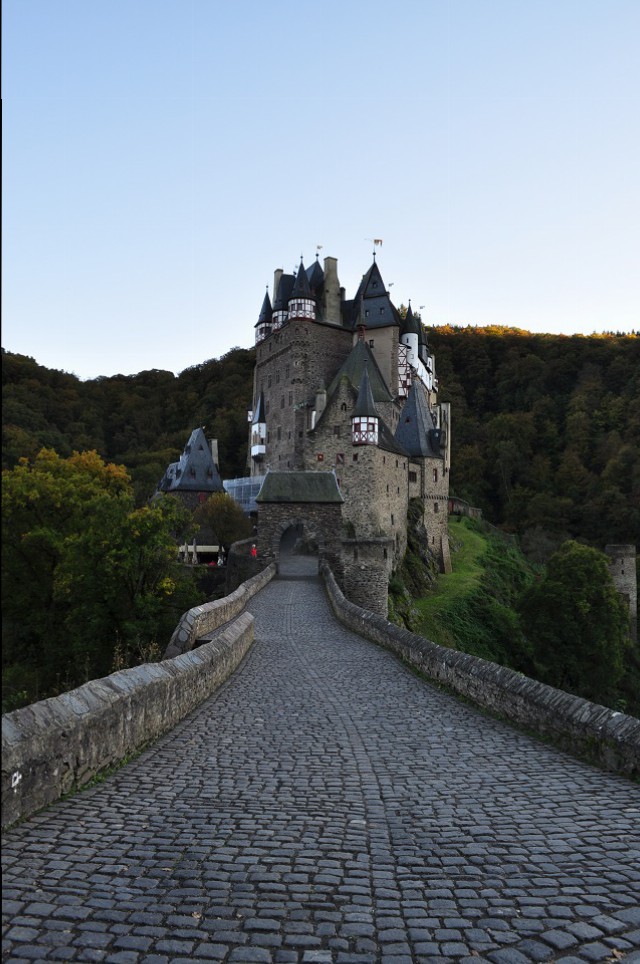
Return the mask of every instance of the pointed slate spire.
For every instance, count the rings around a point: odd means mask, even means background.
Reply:
[[[313,298],[310,283],[301,257],[299,267],[291,294],[290,299],[309,299]]]
[[[267,291],[266,291],[256,327],[261,324],[271,324],[272,308],[267,286]]]
[[[409,302],[407,313],[401,328],[401,335],[410,334],[416,334],[420,337],[420,331],[421,327],[418,322],[413,313],[410,301]]]
[[[352,415],[354,417],[360,417],[379,418],[373,397],[367,366],[365,366],[359,389],[358,397]]]

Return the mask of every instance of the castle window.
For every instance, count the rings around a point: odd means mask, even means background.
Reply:
[[[324,454],[322,453],[317,453],[317,460],[318,462],[322,462],[324,459]]]
[[[347,406],[346,403],[343,402],[341,405],[341,411],[345,411],[347,410]]]
[[[368,317],[369,315],[369,311],[367,308],[365,311],[365,317]]]
[[[439,511],[439,503],[436,501],[434,504],[434,513],[440,512]]]
[[[280,407],[283,408],[284,408],[285,404],[285,401],[284,396],[281,396],[281,400]]]
[[[339,437],[341,433],[341,427],[338,425],[334,425],[333,428],[333,435]]]
[[[388,495],[389,493],[389,485],[387,483],[386,489]]]
[[[344,453],[337,453],[336,456],[336,464],[340,465],[344,464]]]
[[[276,383],[279,383],[280,379],[280,373],[278,372],[276,372]]]
[[[391,517],[391,524],[394,525],[394,515],[392,512]]]
[[[273,376],[269,375],[267,381],[268,388],[269,387],[271,387],[272,381],[272,377]]]
[[[381,307],[379,310],[379,314],[382,315],[384,314],[384,307]]]
[[[370,348],[374,349],[374,339],[370,339],[369,342],[369,344]]]
[[[386,548],[384,548],[383,551],[383,558],[386,560],[388,557],[388,553]]]
[[[277,439],[280,440],[281,440],[281,427],[278,427],[277,430]]]
[[[409,481],[415,483],[417,482],[417,473],[413,471],[409,471]]]
[[[438,482],[438,470],[439,469],[435,468],[433,470],[433,482],[436,483]]]
[[[355,454],[354,452],[352,458],[353,462],[357,462],[358,460],[358,453],[356,452]]]

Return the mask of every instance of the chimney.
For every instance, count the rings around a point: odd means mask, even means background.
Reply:
[[[218,443],[217,439],[210,439],[210,443],[212,458],[217,471],[219,469],[218,454]]]
[[[341,292],[337,270],[337,259],[332,257],[325,257],[324,262],[324,314],[325,320],[331,323],[337,324],[341,324]]]
[[[281,278],[283,274],[283,269],[276,269],[274,272],[274,276],[272,296],[272,304],[275,304],[276,299],[278,295],[278,289]]]

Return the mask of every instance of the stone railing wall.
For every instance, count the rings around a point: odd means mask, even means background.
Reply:
[[[173,634],[163,657],[168,659],[192,650],[198,640],[210,634],[237,616],[244,608],[249,599],[269,582],[276,573],[276,566],[273,562],[256,575],[240,585],[234,592],[220,599],[195,607],[183,614]]]
[[[529,730],[567,751],[631,778],[640,778],[640,720],[538,682],[510,669],[465,653],[439,646],[349,602],[339,588],[329,567],[323,562],[321,571],[333,610],[340,621],[360,635],[389,649],[433,681],[506,720]]]
[[[162,661],[119,671],[102,679],[91,681],[70,692],[19,709],[2,716],[2,828],[9,826],[92,780],[99,773],[122,763],[126,758],[170,730],[217,689],[237,667],[253,643],[253,617],[242,611],[247,601],[275,575],[275,565],[271,565],[223,599],[196,608],[184,614]],[[196,641],[216,630],[215,638],[193,649]]]

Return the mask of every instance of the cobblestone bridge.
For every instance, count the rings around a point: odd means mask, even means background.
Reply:
[[[101,784],[47,809],[5,835],[3,846],[4,961],[95,961],[156,964],[190,961],[407,964],[414,962],[640,961],[640,786],[598,771],[481,714],[421,681],[388,653],[350,633],[333,619],[319,579],[291,567],[253,598],[249,607],[256,617],[256,642],[246,662],[228,683],[177,728]]]

